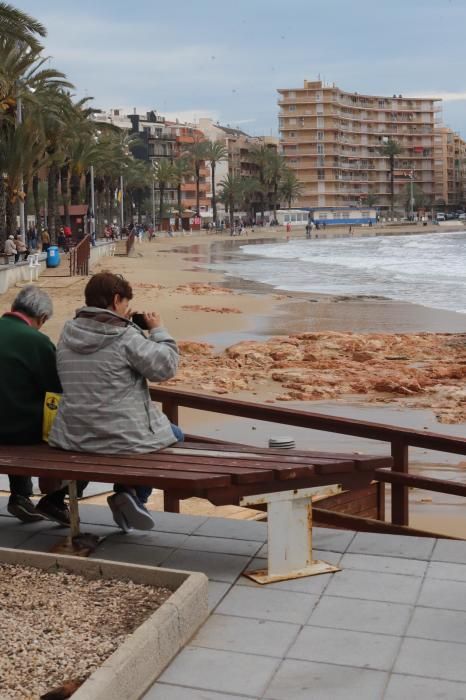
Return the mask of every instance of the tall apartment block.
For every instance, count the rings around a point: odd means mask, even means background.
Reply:
[[[328,85],[320,81],[304,81],[304,88],[279,89],[279,123],[282,151],[287,163],[303,184],[302,194],[294,206],[303,207],[317,207],[360,206],[365,203],[374,203],[386,210],[390,205],[389,160],[379,152],[387,138],[395,139],[403,150],[395,162],[395,195],[400,194],[408,182],[408,175],[412,172],[416,184],[424,193],[429,204],[435,197],[435,127],[441,120],[441,107],[438,100],[395,95],[388,97],[358,94],[344,91],[334,85]]]
[[[435,176],[436,180],[435,195],[436,204],[440,206],[444,205],[454,209],[464,205],[466,193],[466,143],[459,134],[447,127],[442,127],[436,130],[435,139]]]

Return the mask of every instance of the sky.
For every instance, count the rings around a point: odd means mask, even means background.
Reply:
[[[466,0],[174,0],[78,0],[9,0],[42,21],[49,28],[44,48],[51,65],[64,71],[75,86],[77,96],[93,96],[96,108],[154,109],[162,115],[190,120],[205,116],[232,126],[238,126],[253,135],[277,134],[278,123],[277,88],[301,87],[304,80],[323,79],[348,91],[384,95],[395,94],[443,97],[444,123],[466,137]]]

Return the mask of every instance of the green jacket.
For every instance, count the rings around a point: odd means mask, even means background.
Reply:
[[[17,316],[5,315],[0,320],[0,444],[34,444],[42,441],[42,425],[44,396],[46,391],[61,392],[61,386],[57,372],[55,347],[48,337]]]

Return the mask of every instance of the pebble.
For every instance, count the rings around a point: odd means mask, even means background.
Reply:
[[[153,613],[171,594],[171,590],[116,580],[91,579],[61,571],[53,572],[23,566],[0,564],[0,598],[3,602],[0,618],[0,676],[1,700],[38,700],[44,693],[68,681],[85,679],[105,661],[145,619]]]

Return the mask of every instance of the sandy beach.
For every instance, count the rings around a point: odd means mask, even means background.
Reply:
[[[92,271],[105,269],[125,275],[134,287],[133,310],[158,310],[168,328],[180,344],[183,356],[177,387],[240,398],[281,403],[337,415],[345,415],[459,435],[466,435],[463,395],[462,344],[454,343],[466,330],[466,315],[382,299],[342,298],[312,294],[275,292],[270,286],[247,282],[237,278],[225,278],[220,269],[208,270],[241,246],[284,237],[283,231],[266,230],[237,240],[216,235],[198,235],[181,239],[159,239],[137,245],[134,257],[102,258]],[[466,537],[462,501],[437,494],[412,493],[412,525]],[[278,427],[239,419],[182,411],[181,421],[185,429],[202,434],[264,445]],[[49,291],[54,300],[54,316],[43,329],[56,343],[65,320],[72,317],[76,308],[82,305],[85,279],[58,276],[60,272],[49,271],[40,278],[40,286]],[[462,480],[466,463],[460,456],[412,451],[413,470],[435,475],[448,468],[448,478]],[[328,448],[328,434],[285,428],[280,431],[294,436],[298,447]],[[343,387],[340,376],[329,382],[329,370],[335,371],[335,361],[340,352],[349,360],[356,381],[362,382],[360,391],[354,391],[354,383]],[[386,446],[341,436],[331,437],[334,450],[386,451]],[[422,367],[411,367],[409,334],[423,334]],[[368,361],[378,375],[387,368],[392,384],[383,391],[367,383]],[[295,371],[301,382],[303,373],[310,375],[305,389],[294,388],[291,378],[276,375]],[[11,289],[0,297],[0,313],[7,310],[18,289]],[[258,352],[262,370],[251,366],[251,351]],[[447,361],[444,373],[437,371],[439,355]],[[396,348],[387,349],[395,333],[401,339]],[[198,504],[186,504],[185,513],[203,506]],[[322,392],[311,393],[309,387],[316,388],[316,376]],[[235,507],[222,513],[238,517]],[[330,365],[317,366],[325,355]],[[153,507],[160,507],[159,498],[155,495]],[[342,369],[348,370],[348,362],[342,362]],[[400,382],[397,388],[393,367]],[[436,338],[425,334],[441,334]]]

